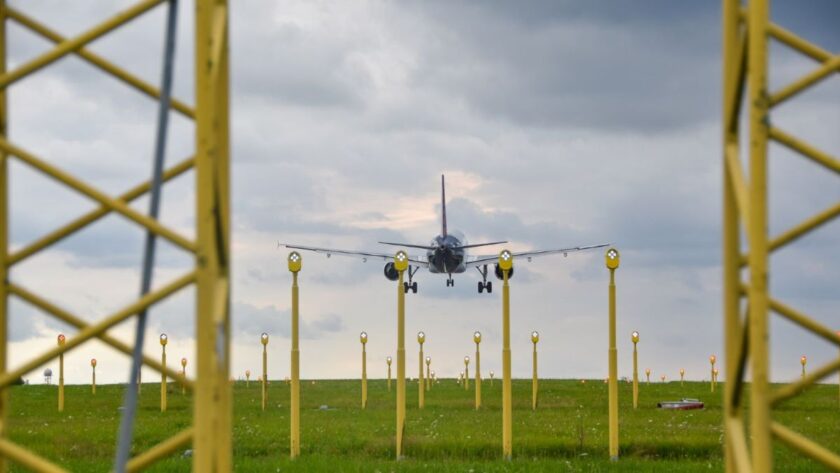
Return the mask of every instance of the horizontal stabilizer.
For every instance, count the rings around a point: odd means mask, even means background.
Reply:
[[[479,247],[490,246],[508,243],[508,241],[496,241],[498,242],[493,242],[473,244],[464,245],[460,246],[452,247],[453,250],[466,249],[474,248]]]
[[[422,249],[427,250],[435,250],[436,247],[424,245],[408,244],[404,243],[388,242],[384,242],[380,241],[377,243],[381,244],[395,246],[410,248]]]

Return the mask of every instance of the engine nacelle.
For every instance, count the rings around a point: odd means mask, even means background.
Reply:
[[[495,266],[495,273],[496,277],[500,280],[503,280],[504,277],[501,269],[497,263]],[[512,279],[514,272],[514,268],[512,267],[508,272],[508,279]]]
[[[384,274],[386,278],[392,281],[397,281],[399,276],[397,271],[393,262],[387,262],[384,267]]]

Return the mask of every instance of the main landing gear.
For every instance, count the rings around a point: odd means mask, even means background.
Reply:
[[[446,281],[446,286],[449,287],[454,287],[454,281],[451,277],[451,273],[450,273],[448,278]]]
[[[404,283],[404,292],[407,293],[410,291],[416,294],[418,286],[416,282],[412,282],[413,276],[417,271],[420,268],[409,265],[408,270],[408,275],[409,281]]]
[[[487,265],[483,265],[481,269],[477,267],[476,268],[482,276],[482,281],[478,281],[478,293],[482,293],[485,289],[487,293],[492,293],[492,282],[487,281],[488,270]]]

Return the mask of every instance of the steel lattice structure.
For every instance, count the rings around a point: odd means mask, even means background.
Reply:
[[[773,467],[773,441],[776,440],[840,472],[840,456],[772,419],[772,409],[840,368],[840,359],[836,359],[797,381],[777,389],[771,389],[769,374],[769,314],[773,312],[829,342],[840,345],[840,336],[827,327],[771,296],[768,286],[769,255],[840,215],[840,203],[835,204],[783,233],[772,237],[768,235],[767,160],[768,144],[772,141],[798,153],[834,173],[840,173],[840,160],[771,124],[770,109],[840,70],[840,56],[831,53],[770,22],[769,0],[750,0],[746,6],[739,0],[723,0],[723,147],[724,180],[723,217],[723,261],[724,313],[726,356],[726,382],[724,396],[725,457],[727,471],[771,471]],[[768,49],[771,38],[816,61],[818,65],[813,71],[777,91],[768,91]],[[742,169],[739,121],[742,105],[747,109],[749,127],[747,173]],[[744,381],[747,362],[751,370],[750,411],[744,408]],[[743,234],[749,250],[742,254],[740,240]],[[749,278],[743,282],[740,274],[746,268]],[[745,418],[749,419],[749,429],[745,425]],[[742,302],[746,313],[741,316]]]
[[[72,170],[61,169],[15,144],[8,135],[7,87],[69,54],[73,54],[153,99],[159,98],[159,89],[85,48],[88,44],[160,5],[166,0],[143,0],[73,38],[65,38],[40,22],[0,0],[0,177],[0,349],[0,472],[7,471],[9,459],[36,471],[64,471],[61,467],[8,440],[7,417],[9,410],[8,388],[15,379],[63,353],[95,338],[130,356],[134,348],[107,333],[110,328],[188,286],[196,285],[196,304],[197,374],[195,380],[187,380],[178,370],[162,366],[159,360],[144,355],[144,364],[182,383],[195,394],[193,425],[130,460],[128,471],[140,470],[191,443],[193,447],[193,470],[202,472],[231,470],[231,389],[228,382],[230,334],[229,299],[230,232],[229,227],[228,30],[227,0],[195,0],[195,107],[173,98],[170,108],[195,121],[195,155],[167,169],[163,175],[164,183],[194,168],[196,179],[196,241],[191,240],[130,207],[129,203],[150,191],[151,181],[144,182],[115,197],[108,195],[73,175]],[[9,269],[113,212],[118,214],[195,256],[195,266],[186,273],[97,322],[90,323],[53,303],[46,294],[38,294],[9,279]],[[13,252],[9,248],[9,159],[15,159],[98,203],[99,207]],[[67,339],[65,346],[50,349],[12,369],[8,368],[8,300],[12,295],[77,328],[78,332]],[[8,19],[56,44],[54,48],[10,71],[6,69],[6,29]]]

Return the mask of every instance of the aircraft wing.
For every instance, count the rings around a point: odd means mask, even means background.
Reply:
[[[283,246],[287,248],[314,252],[324,254],[328,257],[334,254],[359,258],[365,262],[369,259],[377,259],[386,262],[394,262],[394,254],[379,253],[349,250],[323,248],[299,245],[280,243],[278,241],[278,247]],[[409,255],[409,262],[413,265],[428,268],[429,264],[424,257]]]
[[[529,262],[533,256],[534,257],[561,253],[565,256],[569,253],[605,247],[609,246],[609,244],[601,244],[597,245],[582,246],[567,248],[557,249],[537,250],[517,252],[512,252],[515,259],[525,257]],[[478,266],[493,264],[498,262],[498,254],[494,255],[476,255],[473,260],[465,262],[468,267],[480,267]]]

